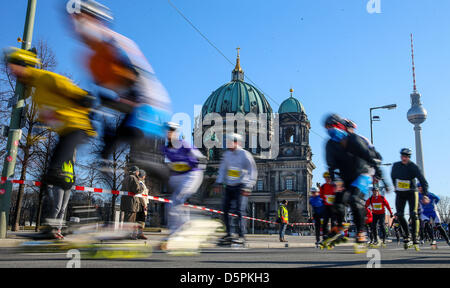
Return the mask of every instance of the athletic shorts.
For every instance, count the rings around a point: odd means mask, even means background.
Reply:
[[[441,224],[441,222],[440,215],[435,211],[427,213],[422,213],[421,216],[421,220],[424,221],[430,221],[432,219],[435,225],[436,224]]]

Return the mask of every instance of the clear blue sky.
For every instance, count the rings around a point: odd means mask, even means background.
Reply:
[[[289,87],[295,88],[295,95],[303,103],[314,131],[325,137],[321,122],[327,112],[336,112],[355,121],[361,134],[370,137],[369,108],[394,103],[399,107],[395,110],[380,110],[377,114],[383,120],[374,124],[374,142],[387,163],[398,161],[401,147],[415,148],[413,127],[405,117],[410,105],[409,95],[412,90],[410,47],[410,33],[414,32],[418,89],[422,96],[423,104],[430,116],[423,125],[423,138],[425,170],[432,192],[449,196],[450,178],[445,164],[450,162],[450,137],[446,129],[450,121],[450,116],[446,111],[450,106],[450,16],[450,0],[381,0],[382,14],[369,14],[366,10],[366,0],[264,0],[172,0],[188,18],[231,59],[235,59],[236,47],[241,46],[241,64],[247,75],[267,94],[275,100],[268,99],[274,110],[289,96]],[[148,58],[172,97],[174,111],[193,114],[193,104],[201,105],[213,90],[230,80],[232,66],[189,26],[165,0],[117,1],[104,1],[113,11],[116,18],[115,29],[136,41]],[[62,0],[38,0],[34,40],[46,39],[55,51],[59,61],[58,71],[71,73],[81,85],[89,85],[80,61],[82,48],[72,36],[62,16]],[[8,9],[0,10],[0,47],[17,45],[16,38],[22,36],[27,0],[8,1]],[[314,181],[321,181],[324,168],[324,140],[312,132],[310,138],[316,166]],[[387,177],[391,169],[385,169]]]

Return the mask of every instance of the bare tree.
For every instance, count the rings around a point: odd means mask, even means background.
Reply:
[[[438,204],[436,205],[437,211],[442,218],[442,221],[448,223],[450,222],[450,197],[446,196],[439,196],[440,198],[440,200]]]
[[[100,183],[112,190],[120,190],[123,181],[128,160],[129,147],[124,145],[120,146],[115,146],[111,154],[111,162],[108,167],[111,169],[111,173],[102,173],[98,171],[96,173]],[[121,123],[122,119],[121,115],[114,114],[114,116],[110,117],[102,114],[100,121],[105,129],[106,130],[110,129],[117,131]],[[95,138],[91,143],[92,147],[92,153],[99,155],[103,149],[102,142]],[[111,209],[109,215],[111,216],[109,220],[113,220],[115,209],[115,205],[118,195],[113,194],[111,200]],[[94,161],[89,165],[92,167],[97,167],[96,163]]]

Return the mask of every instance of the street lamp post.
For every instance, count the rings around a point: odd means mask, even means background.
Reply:
[[[24,101],[25,87],[19,82],[17,82],[14,97],[17,97],[17,102],[13,105],[10,124],[7,146],[6,145],[7,156],[5,160],[1,176],[7,179],[8,178],[13,177],[16,161],[19,140],[20,140],[22,131],[20,126],[22,111],[25,105]],[[6,182],[4,183],[0,183],[0,239],[6,238],[11,198],[12,184],[11,182]],[[31,45],[35,19],[36,4],[38,0],[28,0],[27,12],[21,49],[27,50],[31,49]]]
[[[372,145],[373,143],[373,122],[376,121],[380,121],[380,117],[378,116],[372,116],[372,112],[373,110],[382,109],[386,109],[391,110],[396,108],[398,106],[395,104],[391,104],[383,106],[375,107],[370,108],[370,122],[371,140]]]

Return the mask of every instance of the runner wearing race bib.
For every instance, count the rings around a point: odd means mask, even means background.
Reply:
[[[386,242],[385,219],[385,208],[387,208],[389,212],[391,217],[394,217],[390,206],[388,202],[384,196],[380,195],[378,188],[372,188],[373,194],[366,202],[366,208],[370,207],[373,214],[372,228],[371,231],[372,235],[371,239],[373,240],[373,245],[378,245],[378,228],[380,226],[383,246]]]
[[[225,193],[223,203],[224,220],[226,228],[226,236],[221,240],[228,241],[232,240],[231,225],[228,214],[233,204],[235,201],[236,213],[239,217],[239,230],[238,228],[239,239],[234,239],[235,242],[244,243],[245,241],[244,236],[246,232],[245,222],[243,217],[247,207],[248,198],[257,180],[257,170],[255,162],[252,155],[241,147],[242,140],[242,136],[237,133],[227,136],[229,142],[231,142],[231,148],[224,153],[219,167],[218,175],[216,182],[215,192],[218,193],[221,187],[225,186]]]
[[[323,220],[322,227],[323,233],[325,240],[328,235],[329,231],[328,224],[331,220],[331,227],[334,227],[336,224],[336,218],[333,212],[333,207],[335,199],[336,189],[335,185],[332,183],[329,172],[324,172],[323,176],[326,182],[326,183],[320,186],[320,196],[323,200],[324,204]]]
[[[428,194],[429,204],[424,201],[423,189],[422,191],[421,183],[418,183],[417,185],[419,192],[419,200],[421,208],[421,213],[420,217],[423,222],[423,227],[425,231],[429,236],[431,240],[431,245],[434,246],[437,244],[435,238],[433,224],[437,229],[443,238],[444,238],[448,245],[450,245],[450,241],[449,237],[447,233],[440,223],[442,223],[441,218],[437,210],[436,205],[439,203],[440,199],[438,196],[430,192]]]
[[[412,224],[412,239],[414,245],[419,245],[418,238],[419,229],[418,206],[418,193],[416,190],[416,178],[422,183],[424,195],[428,195],[428,184],[423,175],[419,167],[414,163],[410,159],[412,152],[409,148],[405,148],[400,151],[401,157],[401,161],[394,163],[391,173],[392,182],[395,187],[396,197],[396,211],[404,236],[405,247],[409,246],[409,226],[404,216],[404,211],[407,202],[410,210],[409,213]]]
[[[171,171],[171,175],[169,179],[169,186],[172,193],[172,202],[169,206],[168,223],[171,235],[176,232],[186,223],[190,220],[188,208],[184,207],[184,203],[197,191],[201,184],[203,179],[203,172],[204,164],[200,164],[205,158],[198,149],[190,146],[186,141],[178,139],[179,135],[178,131],[179,125],[170,122],[166,124],[168,130],[167,135],[167,144],[164,148],[164,154],[169,162],[167,163]]]

